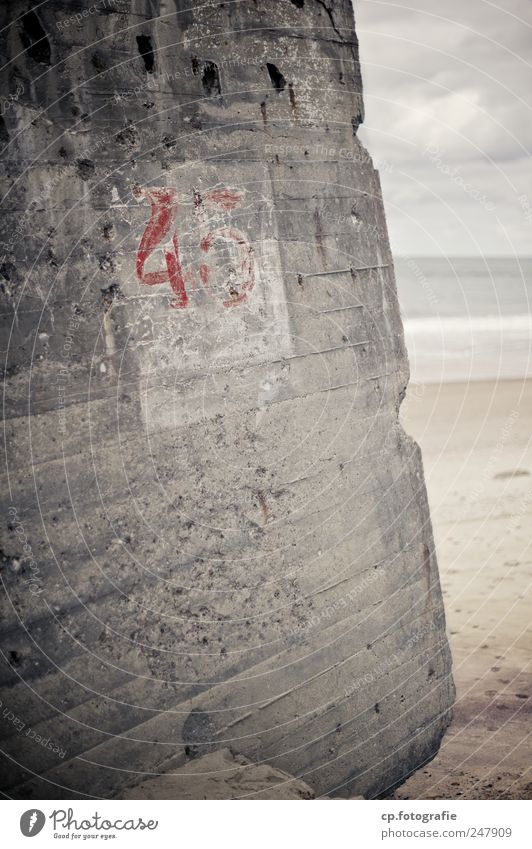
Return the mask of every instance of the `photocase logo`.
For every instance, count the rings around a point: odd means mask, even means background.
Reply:
[[[46,818],[43,812],[37,809],[31,809],[22,814],[20,821],[20,828],[23,835],[27,837],[32,837],[36,835],[41,831],[45,824]]]

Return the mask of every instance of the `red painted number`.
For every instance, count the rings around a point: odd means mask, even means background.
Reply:
[[[151,286],[169,283],[175,297],[170,306],[176,309],[185,309],[188,305],[187,286],[196,290],[197,284],[193,272],[183,270],[180,254],[177,221],[179,206],[177,190],[166,188],[135,189],[135,196],[147,198],[151,208],[150,219],[143,233],[137,253],[136,264],[137,277],[142,284]],[[200,249],[208,256],[215,242],[224,242],[232,247],[236,255],[236,278],[228,288],[229,297],[223,300],[224,307],[231,308],[245,301],[253,288],[255,280],[253,251],[244,234],[235,227],[225,226],[210,230],[208,224],[208,209],[219,208],[229,212],[240,204],[241,196],[232,189],[207,191],[203,196],[194,191],[194,211],[198,225]],[[162,251],[165,267],[159,270],[146,271],[146,263],[158,248]],[[211,268],[205,261],[199,268],[199,278],[203,287],[209,292]]]

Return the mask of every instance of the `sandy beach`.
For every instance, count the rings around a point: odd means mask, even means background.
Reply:
[[[531,637],[529,592],[532,564],[530,529],[532,525],[532,381],[500,381],[426,386],[411,384],[401,412],[404,427],[422,447],[443,591],[446,604],[447,626],[453,654],[457,698],[453,722],[435,759],[394,792],[397,799],[464,798],[530,798],[532,790],[530,728],[531,699],[530,656]]]

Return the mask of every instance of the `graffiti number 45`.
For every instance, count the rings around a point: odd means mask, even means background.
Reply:
[[[169,283],[175,297],[170,306],[176,309],[185,309],[188,305],[188,290],[198,288],[194,273],[190,270],[185,272],[181,261],[177,217],[179,209],[178,190],[170,188],[140,188],[134,191],[136,196],[146,198],[151,205],[150,218],[142,236],[136,258],[136,272],[140,283],[150,286]],[[194,210],[199,236],[199,248],[207,257],[215,244],[221,242],[232,248],[236,256],[236,274],[227,291],[228,297],[223,298],[224,307],[231,308],[245,301],[254,285],[254,264],[253,251],[244,234],[235,227],[225,226],[209,229],[208,210],[232,210],[240,204],[241,196],[231,189],[207,191],[203,196],[194,191]],[[165,266],[158,270],[146,271],[146,263],[158,248],[162,251]],[[206,261],[199,266],[199,279],[205,290],[209,291],[211,268]]]

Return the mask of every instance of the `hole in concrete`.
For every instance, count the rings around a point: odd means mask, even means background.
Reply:
[[[135,128],[130,125],[123,130],[115,135],[116,141],[127,150],[131,151],[137,145],[138,141],[138,134]]]
[[[203,64],[202,77],[202,84],[203,90],[206,96],[221,95],[221,87],[218,66],[213,62],[207,62]]]
[[[286,81],[283,75],[275,65],[271,63],[267,63],[266,65],[273,87],[279,92],[284,90],[286,86]]]
[[[0,143],[5,144],[9,141],[9,135],[4,119],[0,115]]]
[[[27,54],[35,61],[40,63],[50,65],[51,51],[49,42],[45,32],[37,16],[34,11],[30,10],[22,18],[22,25],[21,40]]]
[[[291,0],[292,4],[298,8],[302,9],[304,6],[304,4],[305,0]]]
[[[147,35],[140,35],[136,37],[139,52],[143,60],[145,68],[148,73],[153,73],[154,69],[154,55],[151,37]]]

